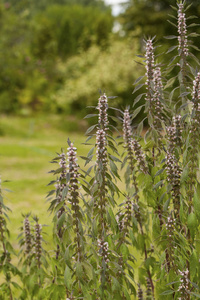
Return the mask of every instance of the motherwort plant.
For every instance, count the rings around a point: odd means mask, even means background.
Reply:
[[[19,268],[12,264],[12,256],[17,260],[16,254],[9,242],[9,233],[7,225],[7,215],[8,209],[5,205],[2,186],[0,191],[0,299],[35,299],[76,300],[80,299],[95,300],[128,300],[159,299],[173,300],[177,299],[192,300],[200,298],[200,232],[200,172],[199,168],[200,104],[200,73],[198,60],[190,51],[194,46],[190,38],[199,35],[189,31],[195,24],[188,24],[191,18],[187,16],[186,1],[178,1],[173,17],[178,35],[165,37],[170,41],[176,42],[164,53],[169,62],[166,67],[160,58],[154,37],[149,37],[145,42],[145,53],[143,57],[144,75],[135,81],[133,106],[122,110],[110,107],[111,99],[105,93],[100,96],[93,113],[85,117],[96,117],[96,123],[89,127],[86,133],[86,144],[90,148],[86,156],[80,155],[75,142],[68,141],[68,147],[63,149],[52,162],[57,167],[51,171],[55,178],[49,183],[54,187],[47,195],[52,222],[52,238],[48,246],[45,242],[44,228],[37,217],[32,218],[30,213],[24,213],[20,236]],[[137,126],[135,118],[141,111],[144,117]],[[143,93],[138,93],[143,86]]]

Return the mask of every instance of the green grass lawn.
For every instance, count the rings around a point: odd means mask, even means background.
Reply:
[[[83,122],[77,123],[75,119],[70,119],[53,116],[46,117],[42,116],[35,118],[5,117],[1,117],[0,128],[0,172],[2,181],[7,180],[11,182],[3,183],[2,187],[12,190],[12,192],[4,192],[5,203],[13,212],[8,214],[10,219],[8,226],[10,230],[12,243],[17,249],[17,237],[19,233],[19,228],[23,219],[22,213],[26,213],[31,212],[39,217],[41,223],[49,225],[45,230],[48,234],[47,239],[50,243],[51,217],[47,211],[49,205],[45,198],[48,192],[52,187],[46,186],[51,180],[55,179],[52,174],[47,173],[56,166],[49,163],[56,156],[56,152],[60,152],[62,148],[66,149],[68,147],[67,142],[68,136],[78,149],[78,155],[86,155],[89,150],[88,146],[82,145],[86,138],[84,131],[87,125]]]

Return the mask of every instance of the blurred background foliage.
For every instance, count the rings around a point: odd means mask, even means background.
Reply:
[[[162,37],[172,34],[176,34],[176,29],[166,20],[170,18],[167,14],[176,14],[171,10],[170,5],[176,6],[176,0],[129,0],[124,4],[123,13],[116,17],[112,17],[111,8],[105,4],[103,0],[2,0],[0,6],[0,113],[30,115],[36,112],[73,114],[83,116],[82,111],[87,105],[95,105],[99,90],[106,91],[109,96],[113,95],[118,97],[115,103],[121,107],[133,102],[132,92],[133,88],[132,84],[144,71],[141,66],[135,63],[135,55],[143,53],[144,49],[143,37],[156,35],[158,40],[164,45],[164,52],[169,46],[169,42]],[[200,16],[200,2],[196,1],[187,1],[193,5],[189,10],[189,14]]]

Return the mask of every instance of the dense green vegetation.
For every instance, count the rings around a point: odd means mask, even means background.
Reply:
[[[133,81],[142,74],[142,67],[135,64],[134,59],[136,54],[144,51],[143,36],[156,35],[162,45],[162,52],[169,48],[169,41],[162,38],[169,33],[177,35],[177,28],[173,27],[166,21],[169,12],[174,15],[175,11],[170,12],[170,4],[174,5],[173,1],[135,1],[129,0],[125,5],[125,12],[115,19],[111,14],[111,9],[105,5],[103,1],[86,0],[34,1],[20,0],[16,1],[12,0],[8,1],[4,0],[0,5],[0,113],[13,113],[23,115],[30,115],[35,112],[62,113],[84,115],[80,110],[87,105],[94,104],[99,90],[106,91],[108,95],[118,96],[118,106],[132,102],[131,92]],[[192,15],[200,15],[200,6],[198,1],[193,1],[193,6],[187,11]],[[122,27],[118,33],[113,33],[113,27],[116,21],[121,23]],[[165,63],[165,57],[163,57],[163,63]]]

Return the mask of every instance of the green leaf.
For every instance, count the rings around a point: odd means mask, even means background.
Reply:
[[[96,123],[95,125],[93,125],[87,129],[86,133],[84,134],[87,135],[93,131],[97,125]]]
[[[138,77],[134,83],[134,85],[135,85],[141,81],[145,76],[140,76],[139,79]]]
[[[196,216],[193,212],[189,214],[187,220],[187,224],[189,229],[191,233],[192,238],[194,238],[195,232],[197,228],[197,220]]]
[[[60,217],[57,222],[57,226],[59,230],[63,225],[65,221],[65,217],[66,215],[64,212]]]
[[[64,278],[64,282],[66,286],[70,291],[72,287],[72,282],[71,271],[69,267],[67,266],[65,267]]]
[[[198,263],[198,258],[196,250],[194,249],[189,259],[190,263],[190,273],[191,279],[192,281],[196,273],[196,266],[197,268],[199,261]]]
[[[126,244],[123,243],[120,247],[120,252],[122,255],[125,262],[128,258],[129,254],[128,246],[127,248]]]
[[[84,275],[82,263],[78,262],[76,264],[76,268],[75,266],[76,270],[76,274],[77,278],[81,281],[83,281],[84,277],[83,275]]]
[[[174,35],[170,35],[168,36],[164,36],[165,39],[177,39],[178,37]]]
[[[194,196],[193,200],[195,213],[199,222],[200,222],[200,184],[198,183],[196,191],[194,194]]]
[[[144,95],[146,94],[144,93],[143,93],[139,95],[135,98],[133,105],[133,107],[138,103],[143,96]]]
[[[94,276],[93,267],[86,261],[85,260],[82,264],[84,269],[85,269],[85,273],[86,273],[90,281],[91,280],[92,280]]]
[[[167,82],[164,88],[165,89],[166,89],[172,86],[174,83],[176,79],[176,75],[175,77],[170,78]]]
[[[109,155],[110,159],[114,161],[122,163],[121,162],[121,160],[120,160],[116,157],[112,155]]]
[[[95,115],[95,117],[99,115],[97,114],[89,114],[85,116],[84,119],[94,117]]]
[[[166,53],[166,54],[171,52],[177,48],[179,46],[173,46],[171,47],[170,47]]]
[[[133,120],[140,112],[143,106],[143,105],[135,109],[132,115]]]
[[[166,295],[173,294],[175,292],[172,290],[169,290],[165,291],[159,295]]]
[[[144,86],[144,84],[140,84],[138,85],[137,85],[132,93],[133,94],[138,90]]]

